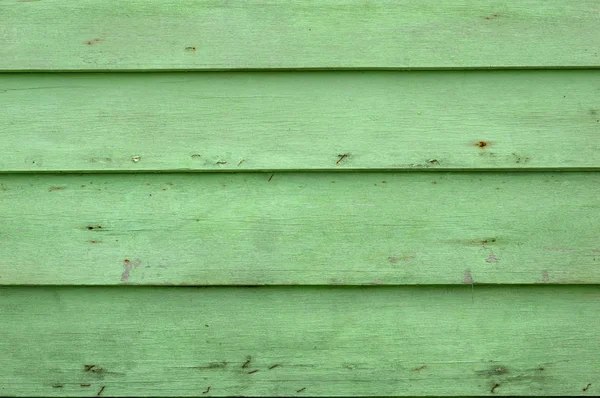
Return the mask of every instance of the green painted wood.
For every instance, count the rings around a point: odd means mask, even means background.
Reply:
[[[600,283],[599,173],[492,173],[233,173],[179,174],[5,175],[0,178],[0,206],[3,215],[0,225],[0,284],[172,284],[195,285],[260,284],[420,284],[527,283],[587,284]]]
[[[600,330],[594,316],[600,311],[599,287],[569,286],[457,286],[453,287],[395,287],[333,288],[323,287],[203,288],[149,288],[5,287],[0,289],[0,322],[3,331],[0,341],[0,392],[4,395],[33,396],[378,396],[423,395],[597,395],[600,384]]]
[[[417,2],[406,0],[330,0],[323,2],[308,0],[250,0],[242,2],[227,2],[219,0],[185,1],[161,0],[47,1],[12,0],[0,2],[0,70],[141,70],[174,69],[197,70],[267,68],[463,68],[596,67],[600,65],[598,46],[600,42],[600,3],[596,0],[525,0],[495,1],[445,0]]]
[[[0,159],[0,171],[116,171],[221,170],[236,171],[269,170],[456,169],[479,169],[600,168],[600,74],[595,71],[537,71],[401,72],[332,72],[113,74],[33,74],[0,75],[0,119],[3,153]]]

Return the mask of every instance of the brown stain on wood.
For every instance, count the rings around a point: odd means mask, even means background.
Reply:
[[[48,189],[49,192],[58,191],[66,189],[66,187],[53,186]]]
[[[388,261],[393,264],[395,264],[399,262],[399,261],[408,262],[414,259],[416,257],[414,256],[404,256],[400,257],[394,256],[390,256],[389,258],[388,256]]]
[[[212,362],[206,365],[202,366],[196,366],[190,368],[201,370],[207,370],[224,369],[227,367],[228,363],[227,361],[222,361],[220,362]]]
[[[89,45],[89,46],[94,45],[101,41],[101,39],[100,38],[96,38],[88,41],[85,41],[84,44]]]
[[[427,368],[427,366],[426,365],[422,365],[418,367],[412,369],[412,371],[419,371]]]
[[[473,145],[481,149],[484,149],[490,145],[490,143],[486,141],[478,141]]]
[[[495,19],[499,18],[499,14],[497,13],[495,13],[489,16],[484,16],[484,19],[489,20]]]

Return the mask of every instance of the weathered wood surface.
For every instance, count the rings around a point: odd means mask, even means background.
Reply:
[[[381,72],[333,72],[113,74],[34,74],[0,75],[0,118],[2,145],[0,171],[108,171],[227,170],[231,171],[308,169],[315,170],[400,169],[479,169],[600,168],[600,74],[593,71]]]
[[[51,1],[8,0],[0,2],[0,70],[155,70],[162,69],[195,70],[269,68],[525,68],[596,67],[600,65],[600,3],[596,0],[512,0],[501,2],[486,0],[475,2],[464,0],[423,1],[417,3],[407,0],[342,0],[314,1],[250,0],[242,2],[230,2],[218,0],[190,1],[155,0]]]
[[[600,174],[580,172],[447,173],[416,172],[412,173],[261,173],[32,175],[9,174],[0,177],[0,284],[161,284],[216,285],[231,284],[353,284],[600,283],[600,223]]]
[[[0,391],[3,395],[40,396],[381,396],[418,395],[597,395],[600,384],[600,330],[595,316],[600,310],[600,292],[596,286],[482,286],[422,287],[308,287],[214,288],[0,287],[0,322],[3,331],[0,341]]]

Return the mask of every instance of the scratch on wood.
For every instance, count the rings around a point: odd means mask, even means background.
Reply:
[[[336,161],[336,165],[340,165],[340,164],[343,160],[349,156],[351,155],[347,153],[343,154],[337,156],[340,158]]]
[[[424,369],[428,367],[425,365],[423,365],[412,369],[412,371],[419,371]]]
[[[492,388],[490,391],[491,393],[495,393],[495,390],[500,386],[497,382]]]
[[[296,391],[298,393],[299,393],[305,390],[307,388],[305,387],[303,388],[302,388]]]
[[[246,359],[246,360],[242,366],[242,368],[246,368],[250,365],[252,358],[251,356],[247,356]]]
[[[273,173],[269,178],[268,181],[269,183],[271,181],[274,175]]]
[[[97,367],[97,365],[84,365],[84,372],[90,372],[99,373],[103,372],[104,369],[100,367]]]
[[[588,384],[586,384],[588,385],[581,390],[585,392],[586,392],[592,384],[590,383]]]
[[[270,367],[269,368],[269,369],[273,369],[281,365],[279,364],[275,364]]]
[[[253,374],[259,371],[259,369],[254,369],[256,370],[249,371],[248,374]]]
[[[100,396],[104,390],[105,388],[105,386],[102,386],[100,390],[98,391],[97,396]]]
[[[211,388],[211,386],[207,386],[209,387],[204,391],[203,390],[202,394],[205,394],[209,392]]]

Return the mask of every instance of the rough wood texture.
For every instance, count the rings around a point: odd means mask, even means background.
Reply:
[[[465,68],[596,67],[600,65],[598,46],[600,39],[600,3],[596,0],[511,0],[507,1],[431,0],[417,2],[405,0],[330,0],[321,2],[310,0],[249,0],[244,2],[215,0],[192,1],[154,0],[86,0],[20,1],[0,1],[0,70],[116,70],[280,68]]]
[[[297,287],[235,288],[150,288],[0,287],[0,323],[3,327],[0,342],[0,391],[3,395],[84,396],[385,396],[414,395],[597,395],[600,387],[600,329],[594,319],[600,310],[600,293],[596,287],[572,286],[483,286],[423,287],[369,287],[357,288]]]
[[[0,206],[3,218],[0,224],[0,284],[188,284],[195,285],[234,284],[451,284],[470,283],[600,283],[600,253],[598,216],[600,209],[600,173],[451,173],[417,172],[413,173],[322,173],[182,174],[4,175],[0,180]]]
[[[0,75],[0,123],[3,127],[0,171],[107,171],[228,170],[233,171],[310,169],[315,170],[386,169],[477,169],[600,168],[600,74],[593,71],[389,72],[336,72],[109,74]]]

